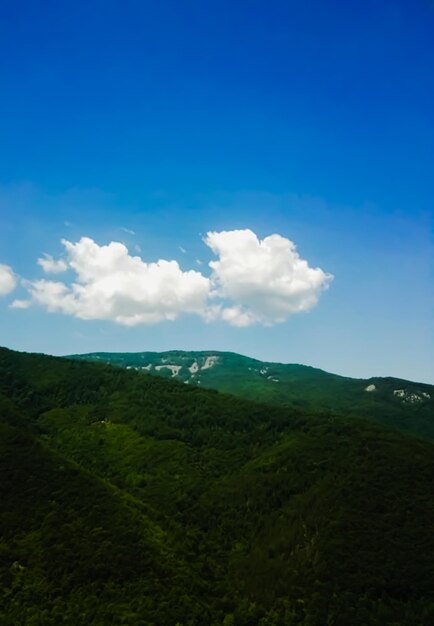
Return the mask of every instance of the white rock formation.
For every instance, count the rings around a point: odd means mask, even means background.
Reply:
[[[191,374],[196,374],[199,370],[199,366],[197,362],[196,361],[188,368]]]
[[[180,370],[181,370],[182,366],[178,365],[174,365],[168,364],[166,365],[159,365],[154,368],[158,371],[159,371],[163,369],[167,369],[171,370],[172,374],[172,378],[178,375]]]
[[[207,356],[204,364],[201,368],[201,370],[205,370],[210,368],[216,364],[218,362],[219,358],[218,356]]]

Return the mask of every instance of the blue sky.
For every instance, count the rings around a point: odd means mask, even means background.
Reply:
[[[309,1],[189,2],[4,2],[0,7],[0,263],[14,271],[16,287],[0,297],[0,344],[13,348],[59,354],[97,350],[219,349],[236,351],[267,360],[304,363],[352,376],[391,375],[434,383],[433,208],[434,175],[434,4],[428,0],[354,3]],[[47,254],[68,263],[86,262],[84,248],[71,247],[69,259],[61,238],[76,246],[83,236],[94,240],[98,254],[109,242],[120,242],[147,264],[161,259],[178,261],[177,286],[194,279],[197,287],[215,293],[198,305],[194,286],[190,299],[178,303],[172,322],[158,309],[155,320],[125,326],[102,306],[89,312],[89,303],[58,301],[56,312],[48,312],[47,295],[34,299],[35,280],[62,282],[70,289],[78,274],[70,264],[65,273],[46,273],[37,260]],[[274,233],[294,242],[310,270],[321,268],[319,288],[314,274],[303,274],[310,300],[284,297],[267,288],[275,278],[269,266],[276,262],[277,285],[287,280],[298,257],[278,257],[276,239],[262,245],[249,267],[238,267],[244,239],[219,240],[217,254],[203,241],[207,233],[250,229],[260,241]],[[131,318],[124,292],[115,305]],[[31,302],[26,308],[10,308],[15,300]],[[144,281],[147,267],[140,265],[137,276]],[[91,295],[103,287],[92,278]],[[254,286],[252,276],[268,284]],[[238,326],[228,321],[234,310]],[[169,284],[162,269],[161,284]],[[221,308],[209,314],[211,304]]]

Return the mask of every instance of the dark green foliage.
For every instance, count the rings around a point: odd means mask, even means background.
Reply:
[[[139,616],[143,611],[159,617],[158,623],[172,623],[165,613],[160,615],[158,605],[170,598],[176,608],[174,615],[181,617],[200,610],[199,602],[183,602],[182,585],[192,585],[191,574],[176,553],[167,534],[157,525],[149,520],[143,505],[50,451],[32,437],[0,423],[0,467],[2,479],[0,486],[1,513],[0,518],[0,572],[2,590],[0,608],[1,622],[14,624],[101,623],[105,603],[111,604],[112,615],[124,615],[126,600],[136,606],[129,614]],[[89,615],[95,615],[95,621],[89,621]],[[104,597],[104,605],[99,601],[99,596]],[[106,623],[112,623],[108,613]],[[178,580],[178,587],[172,585]]]
[[[0,350],[0,581],[1,587],[0,624],[10,625],[104,624],[210,626],[429,626],[434,623],[434,446],[360,419],[347,420],[328,411],[321,414],[257,404],[197,387],[107,366]]]

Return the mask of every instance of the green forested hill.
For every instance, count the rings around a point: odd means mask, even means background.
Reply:
[[[0,422],[0,466],[2,479],[0,485],[0,579],[1,583],[0,606],[0,624],[5,625],[109,624],[121,623],[126,616],[133,623],[147,623],[139,619],[142,612],[155,616],[156,623],[165,623],[169,604],[174,617],[187,614],[199,615],[203,612],[198,599],[199,586],[192,578],[193,574],[182,559],[170,535],[149,519],[145,506],[62,457],[51,452],[32,437]],[[196,590],[191,598],[184,597],[183,585]]]
[[[0,521],[0,623],[5,625],[90,624],[285,626],[429,626],[434,623],[434,445],[365,421],[253,403],[191,385],[91,363],[0,350],[0,462],[1,466]]]
[[[236,354],[224,352],[193,352],[172,351],[159,353],[148,352],[130,353],[95,353],[72,356],[75,358],[108,363],[122,367],[165,377],[175,378],[189,384],[196,384],[253,400],[312,411],[329,410],[352,416],[366,417],[406,432],[434,439],[434,386],[389,377],[385,378],[355,379],[331,374],[316,368],[292,364],[267,363]]]

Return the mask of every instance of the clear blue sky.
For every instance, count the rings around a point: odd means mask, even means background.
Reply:
[[[433,207],[434,189],[434,3],[427,0],[367,2],[297,1],[130,1],[20,2],[3,0],[0,4],[0,263],[14,271],[16,289],[4,288],[0,303],[0,344],[16,349],[60,354],[98,350],[216,349],[237,351],[266,360],[298,362],[353,376],[391,375],[434,383]],[[99,246],[121,241],[146,263],[175,259],[183,272],[194,270],[199,283],[212,275],[208,262],[217,258],[202,239],[208,231],[252,230],[260,240],[274,233],[295,242],[301,258],[335,277],[315,304],[278,322],[270,315],[271,295],[255,290],[249,301],[230,298],[219,275],[222,307],[253,306],[254,322],[235,327],[220,315],[206,321],[196,313],[181,311],[174,321],[126,325],[97,312],[85,316],[59,305],[54,313],[34,298],[27,308],[11,308],[11,302],[28,300],[33,280],[62,281],[69,286],[78,279],[70,265],[65,273],[47,274],[36,261],[45,253],[66,260],[62,237],[74,244],[88,236]],[[131,305],[123,294],[116,306],[124,312]],[[235,287],[244,294],[245,282]]]

